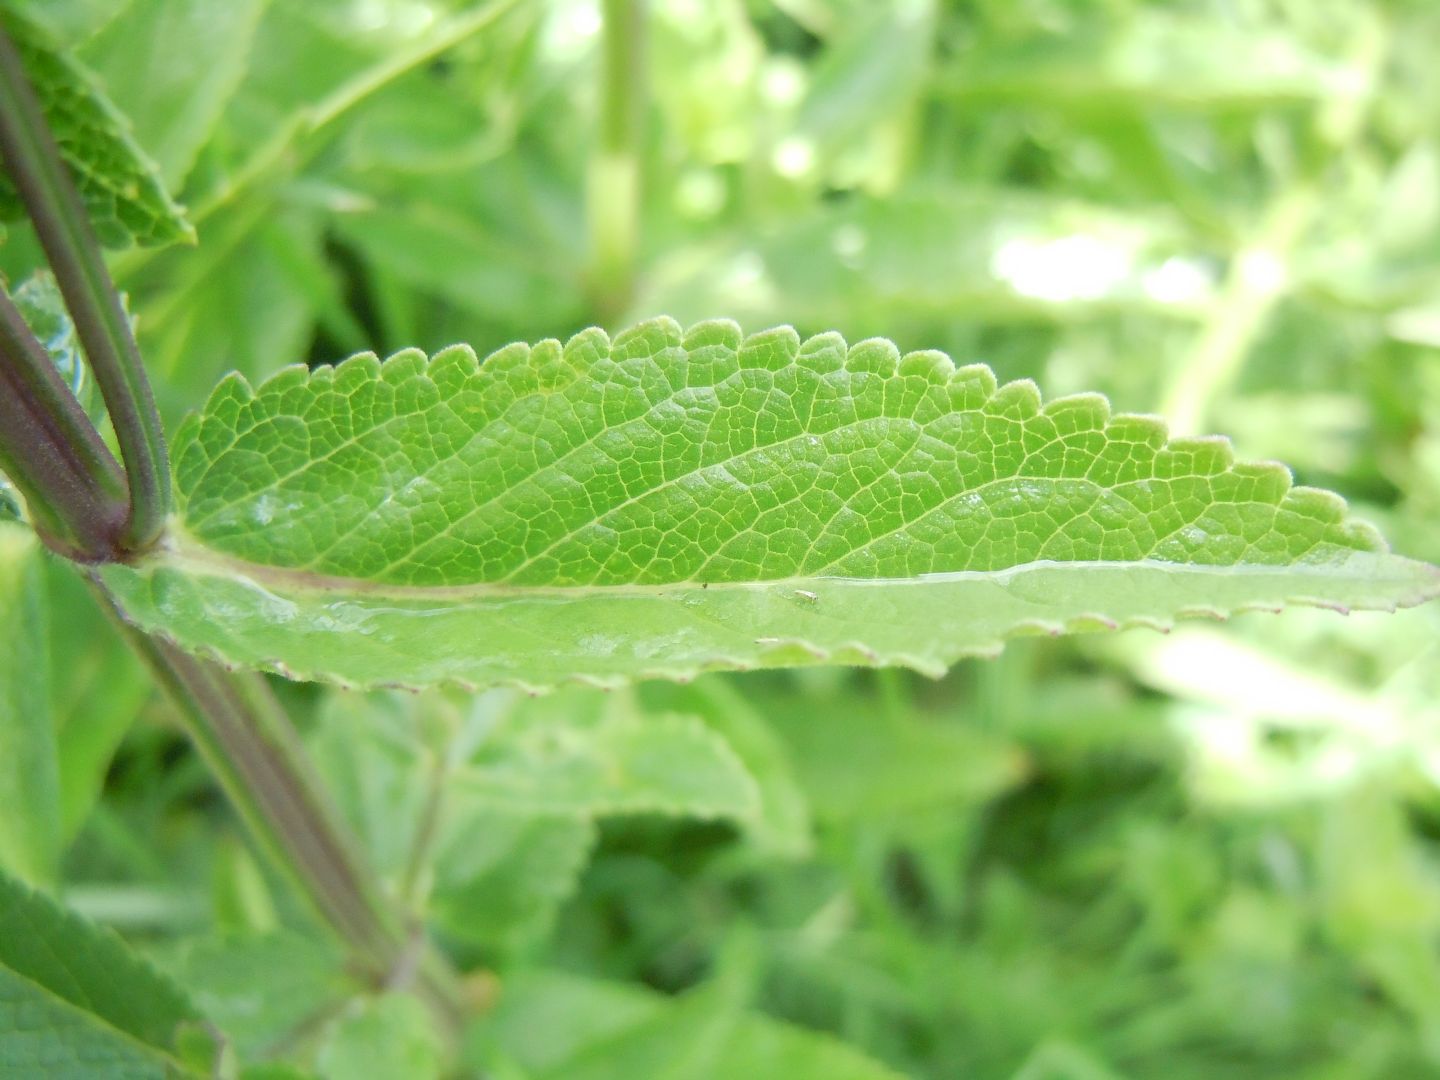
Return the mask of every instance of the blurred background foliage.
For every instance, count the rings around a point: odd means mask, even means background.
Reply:
[[[1164,413],[1177,429],[1227,432],[1243,457],[1285,459],[1302,481],[1340,490],[1406,554],[1440,563],[1440,5],[1402,0],[651,0],[618,87],[641,111],[624,158],[639,179],[634,224],[600,150],[602,5],[594,0],[517,2],[490,26],[456,0],[48,0],[24,5],[95,71],[197,226],[199,245],[119,252],[114,261],[171,426],[231,368],[259,378],[288,363],[469,341],[479,350],[662,313],[889,337],[1038,381],[1050,395],[1099,389],[1122,410]],[[509,694],[368,697],[281,686],[341,804],[389,881],[424,907],[485,1011],[465,1043],[467,1059],[497,1077],[889,1076],[1093,1080],[1127,1077],[1411,1077],[1440,1071],[1440,610],[1385,617],[1296,612],[1174,632],[1024,642],[935,682],[893,672],[813,671],[520,700]],[[256,861],[156,695],[70,576],[6,533],[0,555],[6,616],[48,593],[53,605],[25,687],[0,697],[0,714],[49,716],[56,734],[52,759],[0,768],[9,813],[0,823],[0,861],[144,945],[187,980],[245,1053],[293,1055],[326,1076],[425,1075],[438,1067],[437,1041],[409,997],[356,998],[325,943]],[[19,226],[0,249],[0,267],[18,283],[40,262]]]

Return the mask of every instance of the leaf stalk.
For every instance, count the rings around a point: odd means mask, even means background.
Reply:
[[[641,174],[648,81],[646,74],[647,5],[644,0],[604,0],[600,65],[600,107],[598,141],[587,179],[587,214],[590,244],[589,289],[601,321],[610,321],[622,314],[633,298],[640,239]]]
[[[158,539],[169,511],[170,475],[163,429],[134,337],[78,194],[68,174],[33,91],[25,77],[17,49],[0,28],[0,157],[16,186],[58,284],[114,426],[128,485],[129,504],[120,544],[125,553],[143,552]]]
[[[85,563],[115,558],[127,510],[126,484],[119,466],[8,294],[0,287],[0,466],[24,495],[31,520],[49,547],[66,556]]]
[[[429,948],[416,924],[392,901],[343,825],[311,768],[298,735],[261,675],[249,672],[230,672],[126,624],[102,588],[95,586],[100,602],[175,705],[181,724],[240,815],[249,832],[274,865],[282,869],[345,945],[367,981],[378,989],[408,975],[445,1023],[457,1029],[465,1010],[456,977],[440,955]]]

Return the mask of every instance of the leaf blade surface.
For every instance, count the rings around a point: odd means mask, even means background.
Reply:
[[[1033,383],[996,384],[990,370],[872,340],[849,346],[835,333],[802,340],[788,327],[744,337],[732,322],[702,323],[688,331],[658,318],[615,337],[587,330],[568,341],[509,346],[480,363],[468,348],[352,359],[334,368],[286,370],[258,388],[229,378],[175,440],[180,520],[162,557],[101,573],[136,623],[226,660],[354,685],[613,683],[639,677],[686,677],[704,670],[830,662],[903,665],[936,674],[962,656],[990,654],[1012,635],[1170,622],[1173,618],[1311,603],[1347,609],[1414,604],[1436,594],[1436,571],[1389,554],[1373,529],[1349,519],[1338,496],[1293,485],[1283,466],[1237,464],[1223,439],[1169,440],[1154,418],[1110,415],[1105,399],[1087,394],[1043,404]]]
[[[201,1017],[180,989],[136,955],[114,934],[88,923],[20,883],[0,873],[0,1076],[169,1076],[190,1074],[175,1055],[178,1031],[201,1024]]]
[[[195,239],[193,228],[166,190],[153,163],[134,140],[128,120],[116,110],[89,73],[52,42],[41,27],[9,1],[0,4],[0,24],[10,36],[101,243],[119,249],[133,244],[148,245]],[[14,183],[0,170],[0,220],[15,220],[24,214]]]

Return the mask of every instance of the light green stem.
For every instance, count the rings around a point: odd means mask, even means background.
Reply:
[[[633,297],[640,236],[641,162],[647,93],[646,62],[646,5],[644,0],[605,0],[600,73],[600,107],[598,136],[587,179],[587,209],[590,249],[588,276],[591,299],[602,321],[610,321],[622,314]]]

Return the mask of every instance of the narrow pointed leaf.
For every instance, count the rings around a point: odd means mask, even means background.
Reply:
[[[850,347],[835,333],[802,340],[787,327],[744,338],[732,322],[705,322],[688,331],[660,318],[611,339],[594,329],[561,343],[509,346],[480,363],[468,348],[352,359],[334,368],[285,370],[256,389],[232,376],[176,436],[178,515],[166,551],[132,567],[105,567],[102,577],[134,623],[227,662],[356,685],[612,683],[634,677],[687,677],[704,670],[825,663],[899,664],[936,674],[960,657],[993,653],[1012,635],[1169,623],[1176,617],[1300,605],[1389,609],[1436,595],[1437,570],[1390,554],[1372,528],[1350,521],[1338,496],[1293,485],[1283,466],[1236,464],[1224,439],[1171,440],[1155,418],[1111,415],[1104,398],[1087,394],[1043,404],[1033,383],[996,384],[990,370],[873,339]]]

